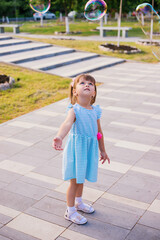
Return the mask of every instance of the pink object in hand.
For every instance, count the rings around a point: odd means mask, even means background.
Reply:
[[[98,131],[97,138],[99,141],[102,137],[102,134],[99,132]]]

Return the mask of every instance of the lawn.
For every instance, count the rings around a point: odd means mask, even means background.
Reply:
[[[13,65],[9,64],[0,63],[0,74],[5,74],[13,77],[16,81],[13,88],[5,91],[0,91],[0,123],[4,122],[29,112],[67,97],[68,95],[68,88],[70,81],[70,79],[60,77],[36,71],[33,71]],[[125,43],[121,42],[121,44],[126,44],[140,48],[143,52],[136,54],[122,54],[118,53],[104,52],[99,49],[99,45],[106,42],[91,41],[87,41],[56,39],[36,39],[34,38],[31,40],[48,43],[55,45],[63,46],[76,49],[81,51],[85,51],[97,53],[103,55],[137,61],[152,63],[157,63],[158,61],[152,53],[152,48],[149,46],[142,46],[138,44],[134,43]],[[34,34],[48,34],[52,35],[56,31],[65,31],[65,24],[57,21],[49,21],[45,22],[43,27],[41,27],[39,22],[35,23],[35,22],[24,23],[21,28],[21,32],[26,32]],[[70,31],[80,31],[82,36],[97,35],[100,33],[94,29],[100,24],[93,22],[78,22],[70,23]],[[141,37],[143,34],[137,22],[122,22],[122,26],[128,26],[134,28],[129,32],[129,36],[137,36]],[[113,21],[108,23],[108,25],[116,26],[117,23]],[[110,35],[116,35],[116,32],[110,32]]]
[[[44,39],[35,38],[31,38],[25,37],[26,39],[30,39],[30,40],[42,42],[51,44],[61,46],[72,48],[82,51],[91,52],[99,54],[106,56],[122,58],[128,60],[144,62],[151,63],[157,63],[158,61],[154,56],[152,53],[152,48],[153,47],[140,45],[132,42],[128,43],[123,42],[119,43],[122,44],[132,46],[141,49],[141,53],[131,54],[116,53],[110,52],[105,52],[99,49],[99,45],[101,44],[105,44],[106,42],[102,41],[84,41],[76,40],[56,39],[48,39],[44,38]],[[107,43],[112,43],[114,42],[109,42],[107,41]],[[115,41],[114,44],[116,44]],[[157,49],[159,48],[157,47],[156,47]]]
[[[68,88],[70,81],[70,79],[60,77],[44,73],[33,71],[12,65],[5,64],[0,62],[0,74],[5,74],[13,77],[16,81],[13,88],[4,91],[0,91],[0,124],[6,121],[22,115],[29,112],[47,105],[55,102],[64,98],[68,97]]]
[[[65,22],[59,22],[59,20],[44,20],[43,28],[42,26],[41,26],[39,21],[35,22],[31,21],[32,22],[25,22],[21,23],[23,24],[21,28],[20,27],[21,32],[25,32],[33,34],[49,34],[51,35],[56,33],[54,32],[64,32],[65,30]],[[70,22],[70,31],[76,33],[74,34],[80,36],[86,36],[99,35],[99,31],[95,29],[100,25],[99,21],[93,22],[89,21],[89,22],[84,20],[82,21],[77,20],[74,22]],[[122,21],[121,25],[124,26],[132,27],[132,30],[129,31],[129,35],[130,37],[135,36],[140,37],[144,37],[144,35],[139,25],[138,21]],[[108,22],[106,26],[117,26],[117,22],[113,20]],[[117,31],[110,31],[112,32],[108,32],[108,36],[115,36],[117,35]],[[9,31],[12,32],[12,28],[6,28],[8,32]],[[80,32],[78,33],[75,32]]]

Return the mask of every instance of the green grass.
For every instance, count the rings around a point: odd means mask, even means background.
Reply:
[[[21,32],[27,32],[33,34],[48,34],[52,35],[56,32],[65,32],[65,22],[60,22],[57,20],[49,20],[47,21],[45,20],[42,28],[40,25],[40,22],[24,22],[21,28],[20,29]],[[99,31],[95,29],[100,25],[99,22],[94,22],[88,21],[90,22],[84,21],[80,21],[76,20],[75,22],[70,22],[70,31],[73,32],[82,32],[80,33],[75,34],[81,36],[86,36],[99,35]],[[129,37],[135,36],[140,37],[144,37],[144,35],[139,25],[138,21],[131,21],[125,22],[127,21],[122,21],[121,25],[124,26],[132,27],[133,29],[129,31]],[[117,22],[115,21],[108,21],[107,26],[117,26]],[[117,31],[109,31],[111,32],[107,32],[108,36],[115,36],[117,35]],[[7,28],[7,31],[13,32],[12,28]]]
[[[29,112],[55,102],[68,96],[68,88],[70,81],[70,79],[60,77],[36,71],[33,71],[13,65],[3,64],[5,63],[0,63],[0,74],[5,74],[13,77],[16,81],[13,88],[5,91],[0,91],[0,124],[6,121],[22,115]],[[122,58],[130,60],[137,61],[152,63],[157,63],[158,61],[152,53],[152,48],[149,46],[142,46],[135,43],[125,43],[121,42],[121,44],[133,46],[140,48],[143,52],[136,54],[128,54],[105,52],[99,49],[99,45],[106,42],[90,41],[84,41],[49,39],[35,39],[34,37],[33,42],[35,40],[56,45],[68,47],[83,51],[86,51],[106,55],[108,56]],[[54,21],[49,21],[48,23],[44,22],[44,27],[40,27],[40,23],[29,22],[31,23],[24,23],[21,28],[21,32],[26,32],[34,34],[54,34],[55,31],[65,31],[65,24]],[[99,31],[92,31],[100,24],[93,22],[77,22],[73,23],[70,23],[70,31],[81,31],[81,36],[99,35]],[[122,22],[122,26],[126,26],[134,28],[129,32],[129,36],[135,36],[142,37],[144,36],[137,22]],[[109,22],[108,25],[112,26],[116,26],[118,24],[115,22]],[[110,36],[116,36],[118,32],[109,32]],[[16,80],[20,77],[20,81]],[[13,29],[8,29],[11,31]]]
[[[27,32],[33,34],[53,34],[56,32],[65,32],[65,22],[60,22],[57,20],[53,20],[47,21],[45,20],[42,28],[40,25],[40,22],[25,22],[21,28],[21,32]],[[84,21],[80,21],[76,20],[75,22],[70,22],[69,27],[70,25],[70,31],[73,32],[81,32],[79,33],[75,33],[75,35],[84,36],[86,36],[99,35],[99,31],[95,28],[100,26],[100,22],[94,22],[88,21],[90,22]],[[132,27],[132,28],[133,29],[128,32],[129,37],[145,37],[144,34],[141,29],[140,25],[138,21],[126,21],[122,20],[121,25],[121,26]],[[105,26],[117,26],[117,21],[108,21],[107,25]],[[106,34],[109,36],[117,36],[117,31],[111,31]],[[158,32],[158,27],[157,30]],[[12,30],[11,28],[10,31]]]
[[[16,81],[13,88],[4,91],[0,91],[0,124],[6,121],[22,115],[29,112],[42,107],[60,100],[64,98],[68,97],[68,87],[71,79],[64,78],[43,73],[29,70],[19,67],[2,63],[0,63],[0,74],[5,74],[13,77]],[[20,77],[20,81],[16,80]]]
[[[128,43],[122,42],[120,44],[132,46],[141,49],[141,53],[131,54],[116,53],[110,52],[105,52],[99,49],[99,45],[101,44],[105,44],[107,42],[101,41],[87,41],[73,40],[49,39],[42,39],[30,38],[26,38],[31,40],[36,41],[53,44],[54,45],[62,46],[77,49],[75,50],[86,51],[91,52],[107,56],[121,58],[128,60],[138,61],[142,62],[153,63],[157,63],[158,61],[154,56],[152,53],[152,47],[150,46],[146,46],[137,44],[132,42]],[[107,43],[109,43],[108,40]],[[116,44],[116,42],[113,43]]]

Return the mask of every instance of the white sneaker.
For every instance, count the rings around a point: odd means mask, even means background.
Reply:
[[[64,218],[74,223],[81,225],[87,223],[87,219],[80,214],[76,211],[70,214],[69,213],[67,209],[64,216]]]
[[[93,213],[95,211],[93,207],[91,206],[93,205],[86,204],[82,202],[83,203],[78,204],[77,202],[75,205],[76,209],[79,211],[81,211],[85,213]]]

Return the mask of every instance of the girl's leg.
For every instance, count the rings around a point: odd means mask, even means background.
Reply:
[[[67,206],[70,207],[74,207],[75,203],[75,199],[76,195],[77,187],[76,179],[71,179],[70,182],[70,184],[67,190]]]
[[[70,184],[67,190],[67,209],[64,216],[65,218],[66,219],[78,224],[85,224],[87,221],[87,219],[83,216],[79,214],[76,210],[75,205],[75,199],[77,188],[78,183],[77,185],[76,180],[77,179],[71,179],[70,182]]]
[[[77,184],[76,197],[82,197],[83,189],[83,184]]]
[[[76,193],[75,197],[76,195],[75,201],[75,205],[77,210],[80,210],[86,213],[92,213],[94,212],[94,208],[90,205],[83,203],[82,196],[83,190],[83,186],[85,185],[81,184],[76,184],[78,185],[77,188]]]

